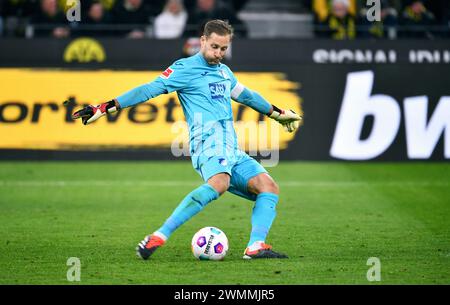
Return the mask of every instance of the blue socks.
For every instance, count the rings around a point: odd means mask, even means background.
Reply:
[[[219,194],[213,187],[206,183],[194,190],[186,196],[183,200],[174,211],[171,216],[167,219],[161,228],[160,228],[155,232],[162,234],[166,239],[180,226],[199,212],[210,202],[218,198]]]
[[[165,240],[167,240],[174,231],[184,223],[190,219],[204,208],[209,203],[219,197],[219,193],[214,188],[208,184],[204,184],[191,192],[185,197],[172,214],[165,222],[162,227],[158,229],[155,233],[156,234]],[[251,221],[252,225],[252,229],[248,246],[249,248],[255,241],[260,241],[264,242],[267,236],[273,222],[276,216],[276,207],[279,197],[273,193],[261,193],[256,196],[256,201],[253,209]]]
[[[253,209],[251,221],[252,225],[252,229],[248,246],[249,248],[255,241],[260,241],[264,242],[276,215],[276,206],[278,202],[279,196],[273,193],[261,193],[257,195],[255,205]]]

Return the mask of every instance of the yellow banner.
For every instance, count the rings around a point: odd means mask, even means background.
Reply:
[[[70,115],[84,104],[98,104],[114,98],[131,89],[155,79],[162,71],[139,72],[133,71],[78,71],[23,69],[0,69],[1,88],[0,93],[0,149],[82,149],[162,147],[171,147],[175,141],[187,143],[188,137],[184,121],[184,116],[176,93],[163,95],[132,108],[125,109],[115,114],[104,117],[92,124],[84,126],[80,121],[72,121]],[[294,134],[285,132],[276,122],[275,130],[267,116],[262,124],[256,124],[261,115],[250,108],[232,102],[236,131],[242,148],[246,149],[258,146],[263,150],[275,149],[274,142],[282,149],[294,138]],[[302,114],[300,97],[292,90],[298,88],[298,84],[291,82],[282,73],[236,73],[237,79],[246,86],[258,92],[270,102],[282,108],[288,108]],[[71,97],[77,105],[66,107],[61,102]]]

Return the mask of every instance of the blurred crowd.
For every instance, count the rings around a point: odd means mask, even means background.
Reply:
[[[338,40],[346,39],[365,38],[385,38],[389,39],[404,38],[450,38],[450,1],[446,0],[379,0],[380,8],[378,15],[366,4],[367,0],[311,0],[311,8],[314,14],[315,34],[319,37],[325,37]]]
[[[71,36],[110,36],[134,38],[151,37],[165,39],[195,36],[200,32],[202,25],[211,19],[226,19],[234,26],[236,36],[247,37],[247,26],[237,17],[237,13],[245,4],[247,0],[134,0],[80,0],[81,21],[69,22],[67,17],[68,9],[71,15],[75,16],[73,3],[78,1],[54,0],[0,0],[1,30],[5,36],[34,37],[46,37],[51,36],[59,38]]]
[[[80,21],[69,22],[67,16],[76,0],[0,0],[0,37],[54,37],[59,38],[83,36],[90,36],[168,39],[198,37],[204,24],[210,19],[224,19],[234,26],[236,37],[249,37],[248,25],[239,17],[239,13],[245,6],[249,0],[81,0]],[[379,16],[374,14],[366,0],[298,0],[313,18],[315,37],[335,39],[376,38],[420,38],[449,37],[450,0],[380,0],[381,6]],[[369,15],[377,19],[370,19]]]

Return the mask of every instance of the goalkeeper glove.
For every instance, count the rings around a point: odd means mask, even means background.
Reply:
[[[295,131],[299,126],[301,121],[302,121],[302,117],[294,112],[293,110],[284,110],[272,105],[273,109],[272,113],[268,115],[271,118],[279,122],[283,127],[285,131],[291,132]]]
[[[118,111],[118,106],[116,104],[115,100],[111,100],[111,101],[95,106],[93,105],[89,105],[80,110],[76,111],[72,116],[72,119],[76,119],[81,118],[84,125],[90,124],[106,114],[107,113],[113,113],[117,111]]]

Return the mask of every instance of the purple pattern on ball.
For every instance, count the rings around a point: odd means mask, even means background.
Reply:
[[[219,254],[223,252],[224,248],[224,246],[220,243],[218,243],[214,246],[214,250],[216,254],[217,253]]]
[[[200,247],[204,246],[206,243],[206,238],[204,236],[200,236],[202,237],[199,237],[197,241],[197,245]]]

